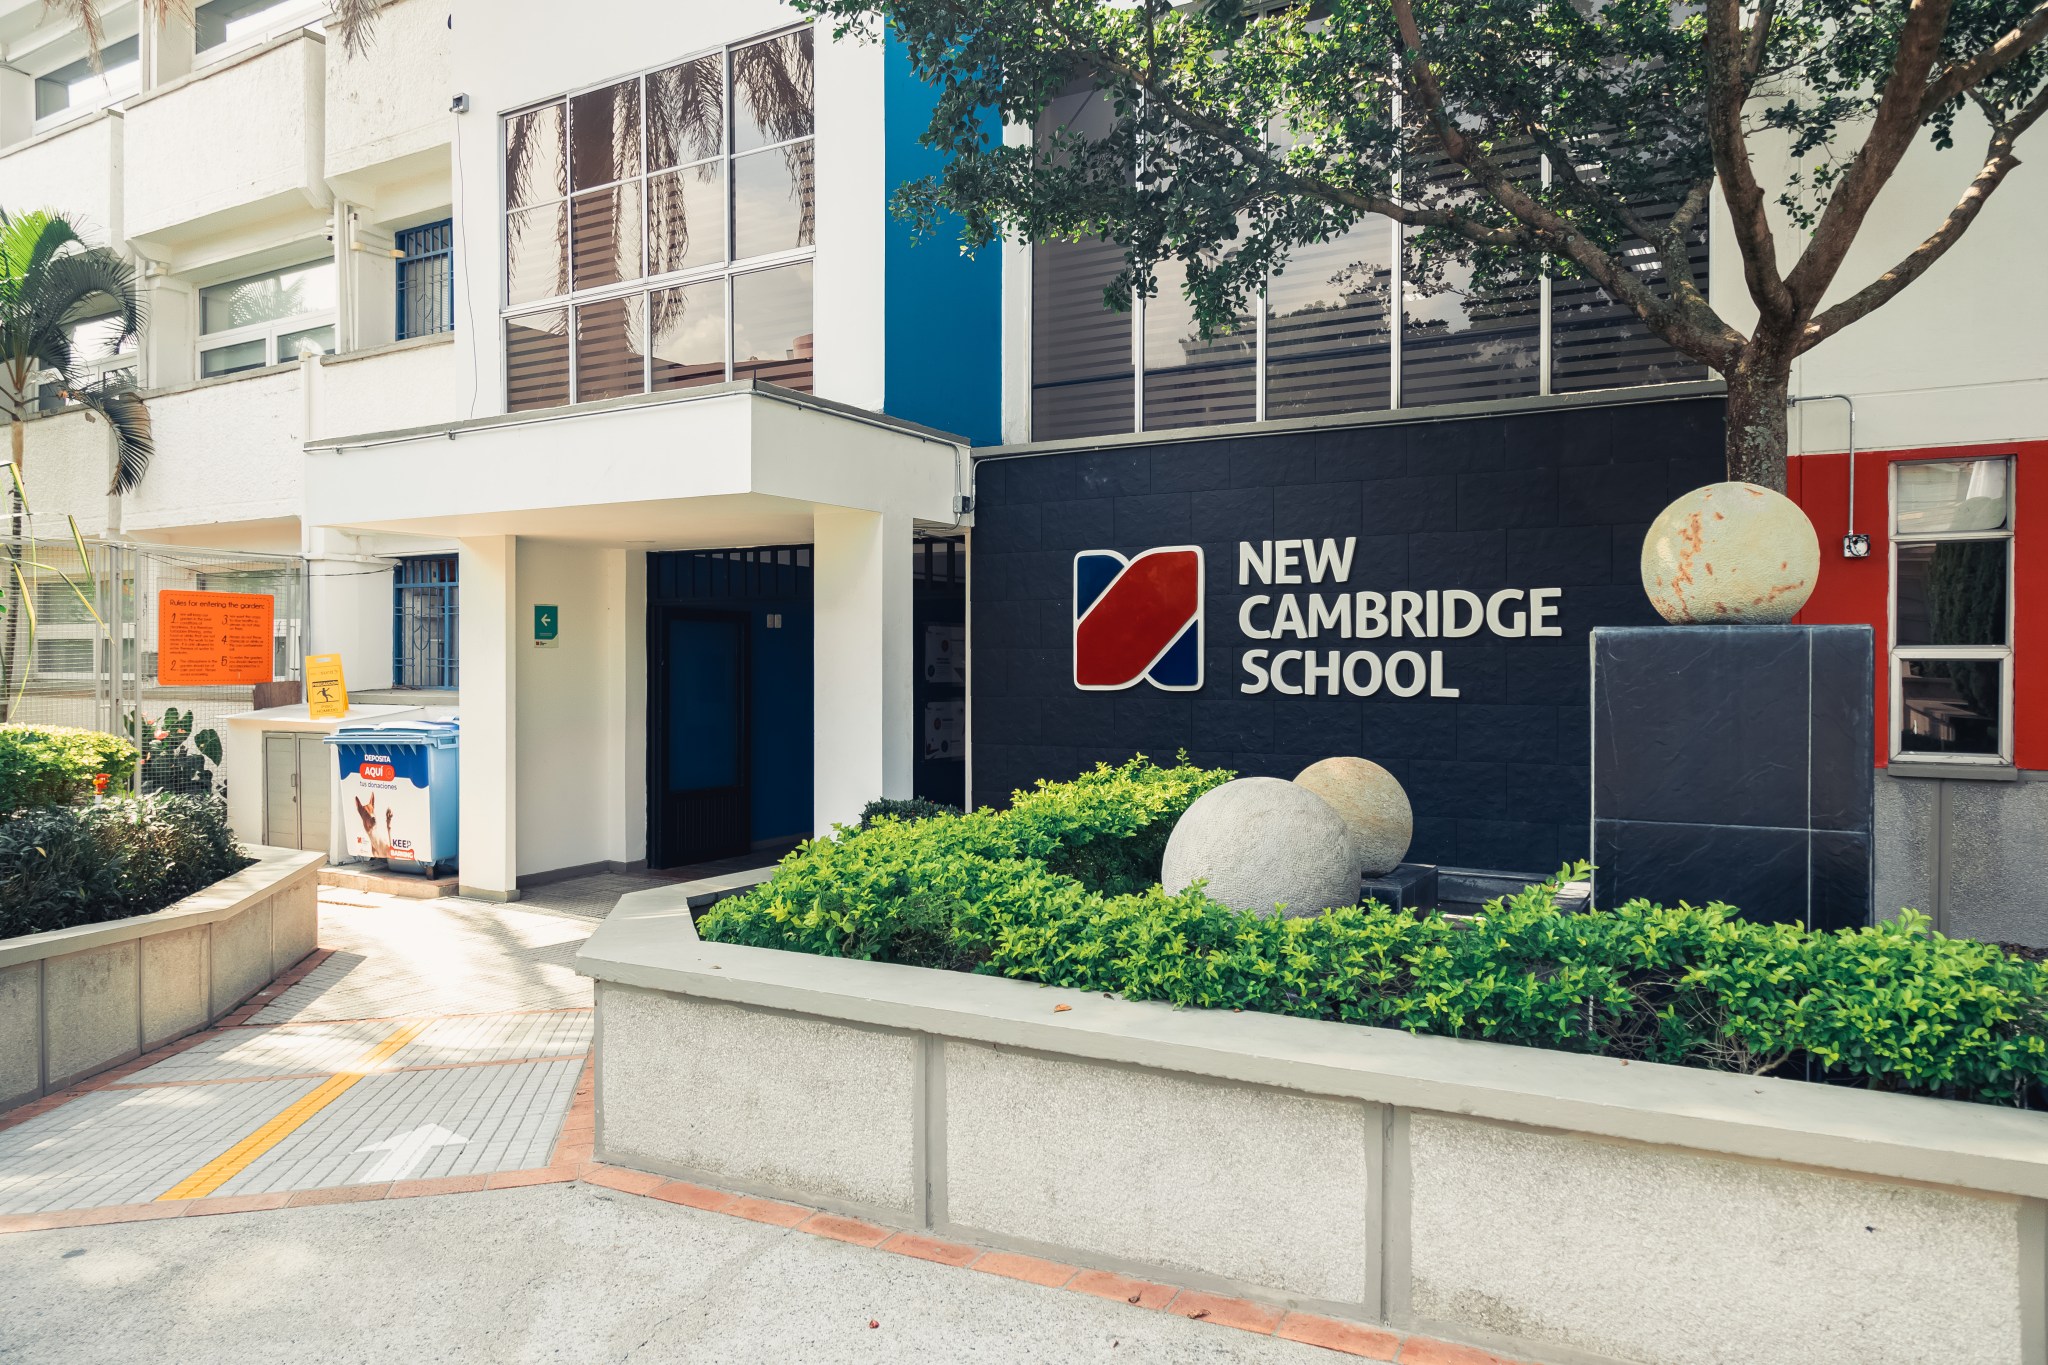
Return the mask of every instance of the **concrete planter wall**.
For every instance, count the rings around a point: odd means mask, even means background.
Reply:
[[[254,865],[151,915],[0,940],[0,1110],[37,1098],[215,1022],[317,947],[317,871],[321,854],[251,845]]]
[[[2048,1115],[1249,1014],[1173,1009],[1004,980],[697,942],[686,905],[701,883],[627,895],[576,960],[596,982],[598,1158],[978,1242],[1468,1341],[1560,1365],[1625,1360],[1653,1365],[2048,1363]]]

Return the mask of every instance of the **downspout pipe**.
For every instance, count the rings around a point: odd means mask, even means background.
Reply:
[[[1870,550],[1870,540],[1867,534],[1858,533],[1855,528],[1856,464],[1855,415],[1853,399],[1845,394],[1788,396],[1788,407],[1794,408],[1803,403],[1822,401],[1840,401],[1846,406],[1848,425],[1848,486],[1846,531],[1842,543],[1842,552],[1845,558],[1859,559],[1868,557]]]

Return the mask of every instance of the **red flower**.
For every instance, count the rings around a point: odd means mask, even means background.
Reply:
[[[92,784],[96,794],[105,794],[110,784],[110,775],[104,772],[93,775]]]

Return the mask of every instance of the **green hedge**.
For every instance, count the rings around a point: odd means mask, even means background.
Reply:
[[[0,938],[96,923],[154,912],[250,864],[228,827],[224,802],[216,798],[158,795],[93,802],[83,806],[44,806],[0,818]]]
[[[0,724],[0,811],[15,811],[31,807],[72,804],[88,800],[95,795],[95,778],[105,778],[103,786],[117,792],[130,786],[138,757],[137,746],[126,738],[72,727]]]
[[[1193,890],[1167,897],[1155,883],[1164,840],[1187,803],[1231,775],[1188,767],[1157,768],[1141,760],[1019,794],[1010,810],[877,823],[799,848],[761,888],[714,905],[698,927],[708,940],[975,971],[1186,1006],[1254,1010],[1752,1074],[1803,1075],[1810,1060],[1828,1077],[1888,1089],[2010,1105],[2048,1101],[2048,963],[2029,963],[1992,945],[1940,936],[1917,914],[1860,930],[1820,932],[1743,920],[1727,905],[1660,907],[1640,901],[1597,914],[1563,914],[1551,904],[1555,881],[1493,904],[1471,921],[1361,906],[1293,920],[1236,912]]]

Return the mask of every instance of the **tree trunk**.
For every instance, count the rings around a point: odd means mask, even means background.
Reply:
[[[1725,453],[1728,480],[1754,483],[1784,493],[1787,480],[1789,363],[1776,362],[1764,357],[1747,356],[1727,377]]]

